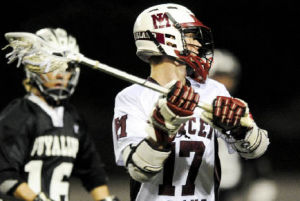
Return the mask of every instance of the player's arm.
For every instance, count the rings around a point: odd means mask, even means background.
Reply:
[[[24,182],[19,185],[18,186],[14,192],[14,194],[13,192],[14,197],[21,199],[25,201],[54,201],[49,198],[42,192],[41,192],[37,194],[29,187],[27,183]]]
[[[97,187],[92,190],[91,189],[91,194],[94,201],[119,201],[119,200],[116,196],[110,195],[109,190],[107,185],[102,185]]]
[[[22,115],[16,116],[19,111],[18,107],[13,104],[9,106],[1,113],[0,119],[0,193],[6,195],[13,196],[16,191],[20,195],[22,194],[22,190],[25,185],[21,185],[26,182],[21,175],[23,163],[24,163],[26,156],[29,151],[28,149],[29,145],[28,137],[24,130],[27,130],[24,125],[24,119]],[[30,199],[33,196],[30,189],[28,189],[28,195]],[[20,128],[21,124],[23,129]],[[9,107],[12,110],[8,110]],[[15,190],[18,189],[18,191]]]
[[[234,139],[233,144],[239,154],[243,157],[249,159],[257,158],[264,154],[269,144],[268,132],[265,130],[258,127],[254,121],[248,107],[247,103],[240,99],[222,96],[218,96],[213,102],[212,105],[206,105],[205,111],[202,114],[202,118],[208,123],[214,127],[218,129],[223,133]]]
[[[164,163],[170,154],[170,145],[181,126],[192,117],[195,108],[199,100],[199,95],[195,93],[192,88],[186,86],[182,86],[181,82],[177,81],[174,85],[174,81],[168,85],[171,90],[167,96],[160,97],[156,105],[150,118],[147,130],[148,136],[136,145],[131,144],[124,149],[123,154],[123,159],[131,177],[136,180],[142,182],[147,182],[153,178],[162,170]]]
[[[14,191],[13,195],[17,198],[28,201],[33,201],[37,195],[28,185],[28,184],[24,182],[17,186],[16,190]]]
[[[10,196],[14,196],[23,200],[46,201],[51,201],[42,193],[36,194],[28,185],[25,180],[22,176],[24,162],[29,152],[28,148],[30,143],[30,140],[27,132],[32,128],[33,120],[29,117],[23,113],[19,113],[18,105],[12,105],[10,110],[4,110],[0,118],[0,132],[1,136],[0,143],[0,193],[5,194]]]

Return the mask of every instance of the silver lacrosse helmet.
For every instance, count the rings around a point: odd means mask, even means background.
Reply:
[[[78,83],[80,73],[80,69],[78,63],[69,62],[68,67],[65,72],[60,71],[56,71],[44,74],[36,73],[31,71],[24,67],[26,76],[29,80],[30,84],[38,89],[42,94],[45,98],[48,103],[53,105],[57,105],[61,104],[69,98],[73,94]],[[51,47],[48,51],[53,55],[61,57],[66,57],[70,53],[79,53],[79,48],[77,44],[76,39],[67,33],[64,29],[58,28],[54,29],[50,28],[45,28],[38,30],[35,34],[42,39],[47,46]],[[49,83],[52,83],[56,86],[49,87]],[[66,76],[69,79],[65,79]],[[51,74],[51,76],[48,75]]]

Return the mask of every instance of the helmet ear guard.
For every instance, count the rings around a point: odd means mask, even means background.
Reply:
[[[213,59],[213,42],[211,30],[199,21],[189,9],[177,4],[163,4],[151,7],[143,11],[138,17],[134,26],[134,33],[137,49],[137,56],[145,62],[149,62],[149,58],[152,56],[164,56],[162,55],[170,56],[180,62],[183,62],[187,65],[188,75],[192,78],[199,82],[205,82]],[[201,45],[201,47],[199,46],[197,55],[189,50],[185,34],[190,33],[195,34],[195,38]]]

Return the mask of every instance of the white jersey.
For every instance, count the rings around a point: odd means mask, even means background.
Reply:
[[[216,171],[219,161],[216,151],[216,137],[220,134],[214,129],[200,118],[202,108],[196,108],[194,112],[194,117],[190,120],[178,131],[177,135],[172,144],[172,152],[165,163],[164,168],[152,181],[138,185],[138,188],[132,189],[137,192],[131,192],[134,196],[136,201],[143,201],[147,200],[156,201],[216,201],[216,191],[219,187],[220,171]],[[152,114],[155,105],[158,99],[161,94],[150,89],[135,84],[124,89],[116,96],[115,103],[113,126],[113,138],[116,163],[121,166],[125,166],[122,156],[122,152],[126,146],[131,144],[136,145],[142,140],[147,137],[146,127]],[[228,92],[223,85],[208,78],[205,84],[199,84],[193,80],[189,80],[193,88],[200,96],[200,101],[210,103],[218,96],[230,96]]]

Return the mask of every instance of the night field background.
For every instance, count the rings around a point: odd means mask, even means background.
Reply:
[[[294,1],[273,1],[269,0],[253,1],[248,0],[238,1],[199,0],[175,1],[156,0],[148,1],[122,1],[112,0],[108,1],[94,0],[87,1],[73,0],[53,0],[51,1],[10,1],[2,2],[0,17],[1,24],[0,47],[4,47],[7,43],[4,37],[4,33],[14,31],[25,31],[32,32],[45,27],[60,27],[65,29],[77,39],[81,52],[88,57],[95,59],[135,75],[146,78],[150,70],[147,64],[142,62],[135,54],[136,50],[132,33],[133,25],[138,14],[148,7],[159,3],[170,2],[179,3],[191,9],[201,21],[212,29],[216,48],[224,48],[229,50],[239,58],[242,66],[242,75],[236,96],[247,101],[257,124],[269,131],[271,142],[269,149],[259,162],[254,162],[264,169],[268,178],[276,182],[280,187],[278,191],[281,200],[297,201],[300,196],[292,189],[299,187],[300,169],[300,103],[299,76],[300,72],[299,57],[299,8]],[[129,196],[128,188],[128,177],[124,168],[115,166],[114,159],[111,128],[115,95],[130,84],[126,82],[86,67],[82,67],[80,81],[76,91],[71,100],[85,117],[88,124],[90,133],[93,137],[104,162],[108,173],[111,179],[109,184],[113,193],[127,200]],[[24,75],[22,68],[16,69],[16,62],[10,65],[6,64],[5,55],[8,51],[0,51],[0,90],[1,94],[0,105],[0,111],[13,99],[24,95],[24,90],[21,83]],[[78,180],[74,179],[72,183],[75,187],[71,190],[73,201],[84,200],[85,193],[78,184]],[[252,163],[246,160],[245,164]]]

